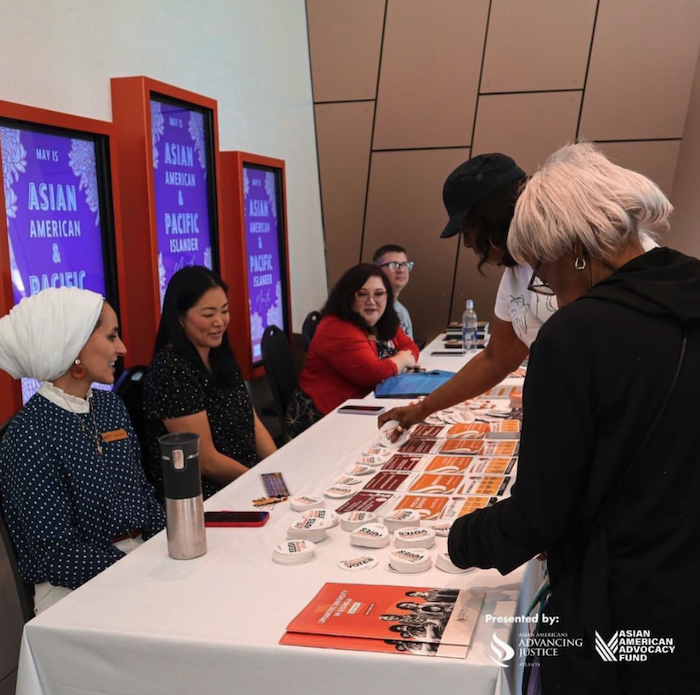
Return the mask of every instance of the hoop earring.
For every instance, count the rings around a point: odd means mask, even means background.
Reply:
[[[583,257],[576,257],[575,262],[575,266],[576,270],[580,271],[585,269],[587,264],[586,259]]]
[[[73,365],[70,369],[70,374],[74,379],[79,380],[83,379],[87,374],[87,370],[81,363],[80,359],[76,358]]]

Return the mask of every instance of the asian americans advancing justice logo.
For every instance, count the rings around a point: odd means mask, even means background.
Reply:
[[[515,656],[515,652],[511,646],[498,637],[498,636],[495,632],[492,636],[491,645],[491,649],[497,657],[490,656],[491,660],[497,665],[506,668],[508,667],[507,661],[511,660]]]

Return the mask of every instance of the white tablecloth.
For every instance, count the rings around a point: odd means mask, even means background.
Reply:
[[[495,627],[485,622],[485,614],[515,615],[520,612],[519,599],[526,604],[539,582],[540,566],[535,562],[504,577],[491,570],[452,576],[434,569],[419,575],[390,574],[382,565],[361,573],[347,573],[336,566],[337,561],[354,555],[347,534],[337,526],[319,547],[314,561],[297,567],[280,566],[271,560],[273,546],[285,539],[286,529],[299,516],[285,503],[273,507],[268,525],[253,529],[233,528],[207,529],[208,553],[188,562],[168,558],[165,533],[161,533],[29,623],[24,630],[17,695],[47,694],[66,695],[142,693],[147,695],[206,694],[329,693],[333,695],[456,693],[509,694],[517,692],[515,659],[507,669],[492,662],[491,640],[494,632],[506,641],[515,639],[511,624]],[[302,648],[277,645],[289,622],[327,581],[468,588],[486,591],[482,614],[466,660]],[[252,509],[251,501],[263,493],[259,472],[282,471],[292,493],[320,493],[376,434],[376,418],[333,413],[207,502],[207,509]],[[328,507],[337,508],[343,500],[329,501]]]

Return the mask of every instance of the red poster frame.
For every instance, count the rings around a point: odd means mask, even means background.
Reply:
[[[251,325],[250,321],[243,181],[243,167],[248,164],[269,167],[280,171],[281,183],[281,206],[283,221],[282,230],[285,254],[284,263],[286,283],[287,308],[286,325],[288,339],[292,345],[292,327],[287,210],[286,173],[284,160],[241,151],[227,151],[221,153],[222,175],[222,184],[228,195],[220,197],[224,218],[224,235],[229,245],[227,254],[221,256],[222,276],[229,286],[229,296],[233,329],[228,332],[245,380],[251,380],[265,374],[263,363],[254,366],[251,349]]]
[[[82,132],[94,135],[107,137],[109,154],[109,170],[113,213],[115,262],[122,335],[127,346],[131,342],[132,334],[126,297],[125,256],[121,231],[120,190],[118,174],[118,154],[115,141],[115,131],[112,123],[0,100],[0,117],[22,121],[33,124]],[[6,315],[14,304],[12,288],[7,223],[5,212],[4,187],[0,187],[0,268],[0,316]],[[21,386],[19,380],[15,380],[6,373],[0,370],[0,393],[9,395],[0,399],[0,424],[11,417],[22,407]]]
[[[217,224],[218,265],[221,273],[223,268],[222,260],[227,254],[223,230],[218,121],[217,100],[143,76],[111,78],[112,110],[120,163],[123,222],[122,233],[129,256],[129,271],[126,275],[126,295],[132,319],[132,341],[129,347],[130,364],[150,364],[161,313],[157,259],[158,251],[150,102],[153,93],[212,111],[213,160],[211,164],[214,179],[215,211],[212,211]]]

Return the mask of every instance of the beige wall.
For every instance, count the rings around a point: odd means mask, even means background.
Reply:
[[[376,247],[384,243],[403,243],[416,265],[402,300],[411,311],[417,337],[431,337],[461,315],[466,297],[474,297],[480,317],[490,318],[501,270],[491,269],[479,277],[474,255],[459,248],[457,241],[437,238],[447,218],[440,199],[444,179],[452,169],[472,155],[499,150],[511,155],[530,173],[556,148],[578,138],[595,139],[612,159],[650,175],[671,195],[678,163],[700,176],[700,157],[685,151],[682,139],[700,44],[700,1],[683,0],[439,0],[306,0],[308,20],[329,285],[350,265],[369,258]],[[700,153],[700,89],[698,85],[694,99],[698,129],[695,148]]]
[[[675,208],[671,230],[668,236],[668,245],[700,258],[700,58],[699,56],[686,120],[682,142],[680,143],[678,161],[671,200]]]

